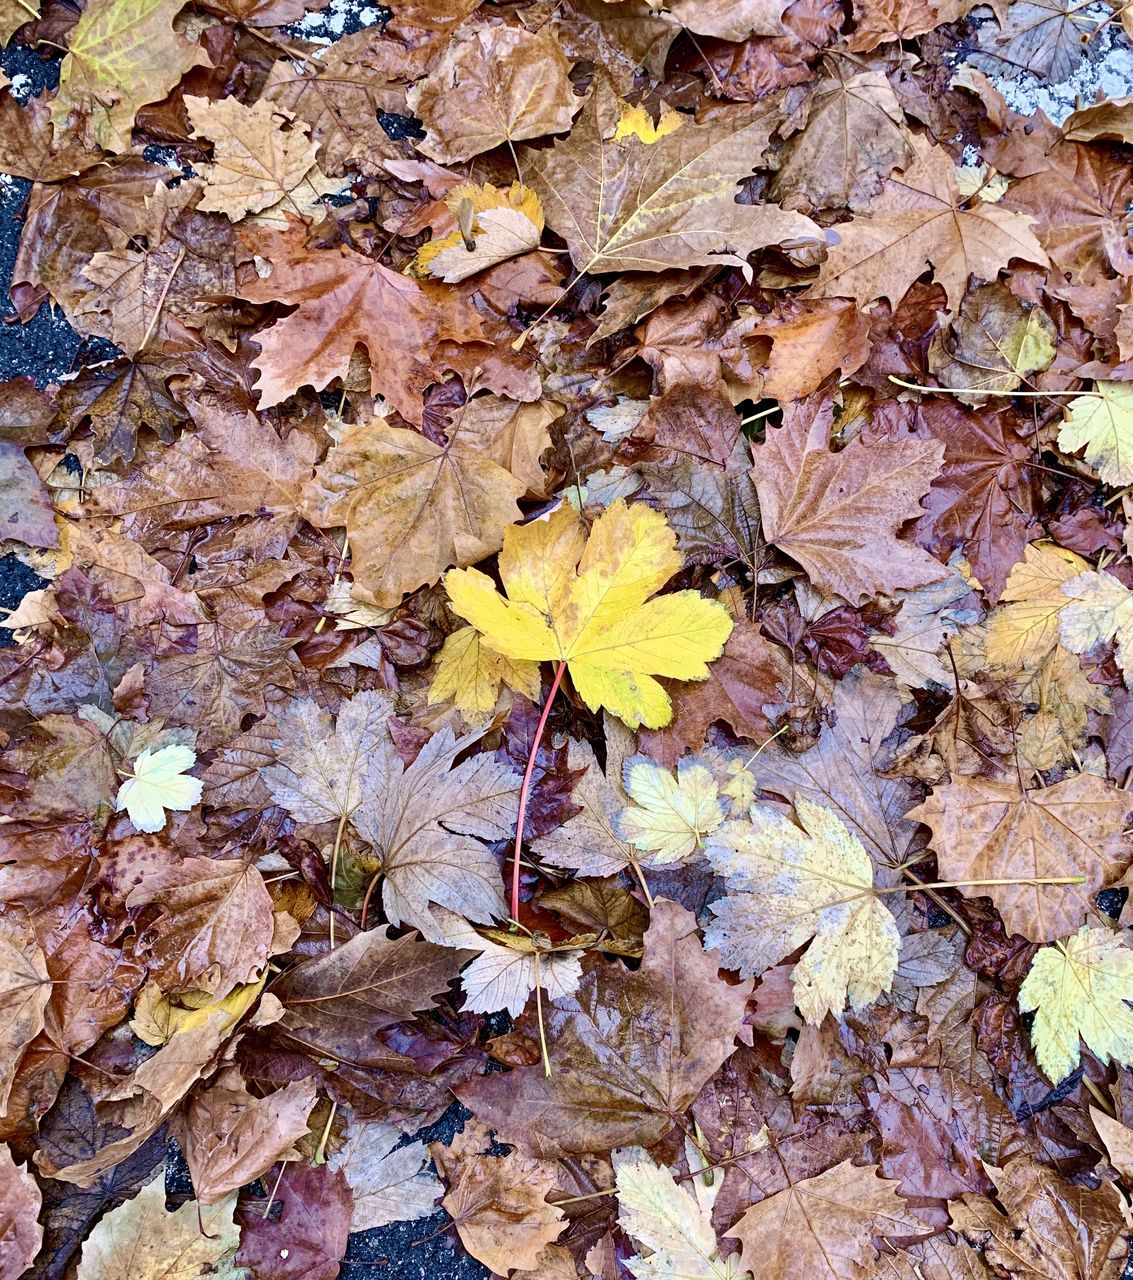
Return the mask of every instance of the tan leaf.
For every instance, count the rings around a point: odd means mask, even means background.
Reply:
[[[1089,1115],[1109,1157],[1111,1163],[1128,1187],[1133,1183],[1133,1131],[1124,1124],[1112,1118],[1096,1106],[1090,1105]]]
[[[417,149],[442,164],[461,161],[505,143],[566,131],[579,104],[569,79],[570,64],[550,31],[529,32],[521,27],[483,26],[459,31],[436,67],[407,94],[409,109],[422,120],[428,133]]]
[[[565,239],[578,272],[661,271],[675,267],[732,264],[749,273],[745,255],[760,247],[797,240],[822,242],[822,234],[811,220],[768,203],[756,206],[736,204],[737,184],[752,171],[767,145],[774,117],[764,112],[742,125],[728,119],[700,126],[687,125],[649,145],[632,136],[619,141],[604,137],[605,116],[617,108],[600,82],[592,93],[568,139],[524,156],[524,173],[541,200],[548,224]]]
[[[195,1280],[217,1270],[224,1255],[234,1253],[239,1241],[239,1228],[234,1219],[236,1193],[217,1204],[201,1208],[190,1200],[173,1213],[166,1212],[164,1176],[157,1176],[132,1199],[105,1215],[83,1245],[77,1280]]]
[[[1003,917],[1006,930],[1044,943],[1065,936],[1096,915],[1095,894],[1121,876],[1130,861],[1130,849],[1122,830],[1133,803],[1129,794],[1094,774],[1081,773],[1047,787],[1023,792],[1018,783],[963,779],[937,789],[906,817],[929,825],[942,879],[1044,878],[1083,875],[1082,885],[993,885],[965,889],[968,896],[990,895]]]
[[[815,89],[805,128],[783,146],[778,172],[769,190],[774,200],[788,195],[803,194],[816,208],[851,207],[868,210],[870,199],[895,168],[905,168],[912,156],[901,108],[889,81],[881,71],[860,71],[852,64],[833,59],[825,65],[826,74]]]
[[[711,36],[728,41],[743,41],[752,36],[774,37],[783,33],[782,15],[790,0],[674,0],[666,6],[671,17],[683,27],[698,34]]]
[[[28,1168],[16,1164],[8,1147],[5,1143],[0,1150],[0,1274],[11,1280],[23,1275],[30,1269],[43,1241],[43,1229],[37,1221],[42,1205],[42,1197],[39,1187]]]
[[[1049,543],[1032,543],[1024,549],[1024,560],[1011,569],[1001,601],[989,620],[987,635],[987,661],[991,666],[1012,671],[1036,667],[1058,644],[1060,615],[1070,602],[1062,586],[1090,568],[1088,563],[1073,552]]]
[[[350,427],[304,491],[308,517],[317,527],[347,526],[355,567],[355,593],[368,602],[388,607],[399,605],[404,594],[423,584],[436,582],[447,567],[474,564],[501,548],[505,529],[521,518],[517,502],[529,486],[493,457],[494,447],[484,452],[474,420],[473,432],[466,436],[459,418],[443,446],[414,431],[390,426],[382,419]],[[544,421],[538,415],[525,419],[515,445],[530,457],[541,452],[540,440],[549,442]]]
[[[462,1243],[471,1255],[496,1272],[506,1275],[512,1268],[533,1269],[544,1246],[554,1242],[564,1229],[563,1209],[546,1203],[545,1196],[556,1187],[556,1164],[516,1153],[504,1157],[482,1154],[492,1143],[487,1127],[469,1122],[448,1147],[438,1142],[431,1144],[432,1157],[449,1188],[441,1204],[454,1220]]]
[[[245,1185],[256,1181],[308,1131],[307,1117],[315,1104],[317,1093],[313,1079],[290,1084],[261,1098],[250,1093],[237,1070],[225,1072],[215,1084],[191,1097],[178,1137],[191,1175],[194,1193],[199,1203],[210,1206]]]
[[[3,1050],[3,1060],[0,1066],[0,1114],[6,1109],[20,1059],[24,1050],[44,1028],[44,1014],[52,992],[46,960],[34,933],[26,923],[17,916],[5,915],[0,918],[0,1044]]]
[[[259,871],[241,860],[192,857],[164,867],[154,867],[125,899],[130,910],[154,903],[161,909],[161,917],[153,927],[154,938],[149,955],[150,971],[166,991],[203,990],[214,996],[225,996],[234,986],[252,981],[268,960],[274,929],[272,902]]]
[[[568,751],[568,767],[573,770],[585,770],[571,792],[571,800],[581,810],[560,826],[530,843],[541,859],[554,866],[568,868],[584,876],[613,876],[635,861],[634,849],[617,833],[617,815],[625,804],[624,796],[619,796],[602,771],[589,744],[571,740]]]
[[[858,1167],[846,1161],[821,1174],[792,1185],[749,1208],[726,1235],[741,1240],[741,1262],[763,1280],[863,1280],[877,1274],[872,1236],[909,1236],[925,1232],[925,1224],[911,1213],[896,1190],[899,1182],[877,1177],[878,1165]]]
[[[436,1200],[443,1194],[443,1187],[428,1166],[430,1155],[423,1142],[417,1141],[401,1145],[403,1134],[396,1126],[378,1121],[352,1121],[342,1146],[327,1155],[327,1167],[344,1173],[354,1197],[354,1204],[350,1227],[352,1233],[403,1221],[414,1221],[434,1214]]]
[[[753,478],[758,492],[764,532],[768,540],[801,564],[818,590],[841,595],[852,604],[901,588],[914,588],[946,577],[946,569],[920,548],[896,537],[901,524],[922,514],[920,501],[941,469],[944,445],[937,441],[863,442],[858,438],[838,452],[831,451],[832,405],[828,403],[792,411],[780,428],[768,428],[766,443],[753,449]]]
[[[830,248],[811,296],[850,296],[863,307],[883,296],[895,304],[930,264],[952,303],[959,304],[972,274],[991,280],[1014,258],[1044,266],[1048,259],[1031,229],[1032,219],[983,201],[966,210],[958,190],[954,164],[945,149],[911,136],[914,160],[899,176],[888,179],[881,191],[851,222],[837,226],[838,242]]]
[[[192,137],[213,142],[213,164],[204,168],[205,194],[198,208],[206,212],[222,212],[234,223],[246,215],[268,209],[292,192],[316,162],[316,148],[308,139],[306,127],[295,127],[284,133],[282,126],[294,117],[260,98],[250,107],[231,96],[214,101],[186,95],[185,102],[193,128]]]

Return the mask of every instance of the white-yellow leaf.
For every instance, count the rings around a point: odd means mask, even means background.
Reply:
[[[185,745],[170,745],[155,752],[144,750],[134,761],[132,775],[128,776],[119,789],[116,808],[119,813],[124,809],[137,830],[150,833],[159,831],[165,826],[167,810],[184,811],[191,809],[201,799],[202,781],[185,773],[196,763],[196,753]]]
[[[1108,573],[1087,571],[1062,584],[1062,593],[1071,602],[1063,607],[1059,616],[1059,634],[1063,645],[1074,653],[1085,654],[1097,645],[1115,639],[1117,643],[1116,658],[1128,682],[1133,672],[1133,592]]]
[[[653,854],[652,864],[663,865],[684,859],[703,846],[703,837],[716,829],[724,819],[724,813],[718,799],[717,783],[706,765],[690,760],[678,762],[676,778],[666,769],[641,755],[625,762],[624,787],[634,803],[621,811],[617,822],[619,835],[637,848]]]
[[[1058,440],[1059,448],[1070,454],[1083,448],[1086,462],[1096,470],[1101,481],[1107,485],[1122,486],[1133,482],[1133,383],[1099,381],[1094,392],[1074,399],[1067,405],[1067,416],[1060,429]]]

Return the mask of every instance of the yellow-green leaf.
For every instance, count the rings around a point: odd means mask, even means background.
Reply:
[[[428,699],[429,705],[436,705],[451,699],[467,724],[480,724],[494,709],[502,684],[533,701],[539,699],[540,677],[537,663],[513,660],[486,647],[476,629],[467,625],[448,636],[436,662]]]
[[[1038,1063],[1048,1078],[1057,1083],[1077,1067],[1080,1055],[1079,1036],[1100,1059],[1111,1058],[1120,1064],[1133,1064],[1133,1012],[1128,1002],[1133,1001],[1133,952],[1108,928],[1083,926],[1075,935],[1039,951],[1019,992],[1019,1009],[1035,1013],[1032,1035]]]
[[[579,695],[593,711],[605,707],[629,726],[659,728],[671,721],[672,709],[668,694],[654,676],[700,681],[708,677],[707,663],[719,656],[734,624],[723,606],[688,590],[649,600],[682,565],[674,534],[661,514],[643,504],[629,506],[620,498],[600,517],[586,539],[579,515],[565,504],[545,519],[506,530],[499,570],[508,596],[501,596],[490,577],[475,569],[450,571],[443,579],[454,611],[478,630],[486,647],[515,661],[564,661]]]
[[[703,837],[718,827],[725,816],[719,801],[717,784],[709,769],[702,764],[689,759],[678,761],[676,777],[667,769],[640,755],[626,762],[624,774],[625,788],[634,803],[622,810],[618,820],[618,835],[639,849],[653,854],[652,862],[657,865],[673,863],[687,857],[702,847]]]
[[[1107,485],[1122,486],[1133,482],[1133,383],[1096,382],[1095,392],[1072,400],[1067,407],[1067,416],[1059,431],[1058,444],[1063,451],[1070,453],[1083,449],[1086,462],[1096,470],[1101,481]]]

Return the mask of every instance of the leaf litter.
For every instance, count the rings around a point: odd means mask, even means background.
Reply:
[[[347,8],[277,0],[0,2],[0,40],[60,59],[57,89],[0,79],[0,166],[29,188],[10,292],[16,325],[57,310],[83,339],[119,353],[47,385],[0,383],[4,555],[27,570],[0,648],[0,1273],[123,1279],[329,1280],[352,1273],[357,1232],[407,1230],[409,1267],[440,1237],[510,1280],[1121,1277],[1133,1194],[1133,964],[1129,947],[1133,466],[1133,97],[1055,105],[1057,82],[1096,86],[1129,51],[1128,7],[1006,0],[996,6],[893,4],[405,1],[340,38]],[[169,1139],[183,1152],[191,1199],[165,1200]],[[447,1144],[431,1138],[456,1098],[468,1118]]]

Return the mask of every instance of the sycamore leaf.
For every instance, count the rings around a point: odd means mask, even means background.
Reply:
[[[1117,639],[1116,659],[1128,682],[1133,678],[1133,592],[1110,574],[1088,571],[1063,583],[1062,592],[1069,601],[1059,614],[1059,635],[1063,643],[1072,653],[1086,654],[1097,645]]]
[[[1049,941],[1069,933],[1096,913],[1095,894],[1122,875],[1129,861],[1129,846],[1123,831],[1127,814],[1133,809],[1133,796],[1092,773],[1079,773],[1049,786],[1023,791],[1018,783],[962,777],[935,789],[924,803],[909,811],[907,818],[929,825],[941,875],[945,879],[1048,878],[1083,875],[1084,884],[1002,884],[970,889],[971,896],[989,895],[1000,911],[1008,931],[1039,941]]]
[[[530,846],[542,860],[554,866],[568,868],[584,876],[613,876],[635,861],[634,849],[619,836],[617,816],[624,806],[624,796],[619,795],[600,767],[589,743],[571,740],[568,750],[568,768],[583,771],[571,792],[571,802],[580,809],[562,825],[532,841]]]
[[[1013,257],[1045,267],[1048,257],[1031,229],[1033,219],[980,200],[969,210],[959,193],[954,164],[945,149],[911,134],[913,161],[900,175],[891,178],[854,219],[837,227],[838,242],[831,247],[810,295],[820,297],[850,296],[863,307],[882,296],[897,304],[916,279],[930,266],[951,302],[958,305],[973,273],[985,280],[995,280],[1001,267],[1006,267]]]
[[[1035,1013],[1032,1036],[1038,1061],[1047,1077],[1057,1084],[1077,1066],[1079,1059],[1079,1036],[1101,1060],[1112,1059],[1124,1066],[1133,1062],[1133,953],[1116,933],[1107,928],[1083,926],[1077,933],[1038,952],[1018,994],[1020,1010]]]
[[[647,1255],[630,1258],[625,1264],[637,1280],[737,1280],[742,1274],[735,1254],[721,1261],[709,1203],[701,1203],[702,1179],[694,1178],[690,1184],[678,1185],[667,1168],[655,1164],[642,1148],[630,1148],[615,1152],[613,1160],[619,1205],[619,1224],[626,1233],[646,1247]]]
[[[747,1210],[727,1235],[741,1240],[741,1260],[762,1280],[862,1280],[877,1275],[872,1236],[914,1236],[928,1229],[908,1208],[898,1193],[898,1181],[878,1177],[879,1166],[855,1166],[847,1159],[815,1177],[804,1179],[772,1194]]]
[[[415,431],[387,425],[383,418],[349,428],[304,490],[308,517],[318,528],[346,525],[354,555],[355,592],[368,602],[387,607],[397,606],[406,592],[437,580],[447,566],[473,564],[500,549],[506,530],[519,518],[518,500],[529,489],[533,476],[520,477],[508,468],[517,446],[525,457],[537,459],[550,442],[547,425],[554,415],[538,406],[517,421],[509,447],[502,433],[493,436],[479,430],[473,407],[451,427],[443,445]]]
[[[444,340],[471,341],[483,336],[478,315],[455,291],[412,280],[343,245],[333,249],[308,250],[306,228],[291,219],[286,231],[262,229],[242,234],[252,251],[272,265],[268,278],[251,277],[242,283],[241,296],[257,302],[280,301],[298,306],[296,311],[255,336],[261,349],[253,367],[259,370],[260,410],[278,405],[307,383],[319,391],[335,378],[346,375],[356,344],[364,345],[370,357],[372,393],[383,395],[410,422],[420,422],[423,409],[421,397],[426,386],[435,380],[432,354]]]
[[[560,1235],[564,1226],[564,1211],[544,1198],[556,1187],[556,1164],[515,1152],[505,1159],[485,1152],[493,1144],[487,1128],[472,1121],[446,1146],[438,1142],[431,1143],[432,1157],[449,1188],[441,1204],[453,1219],[465,1249],[495,1273],[506,1274],[513,1269],[528,1270],[536,1265],[540,1251]]]
[[[1133,384],[1100,381],[1095,384],[1093,393],[1071,400],[1066,407],[1066,417],[1059,430],[1058,443],[1060,449],[1069,454],[1083,449],[1086,462],[1096,470],[1102,482],[1112,486],[1123,486],[1133,482]]]
[[[166,822],[166,810],[177,811],[189,810],[200,801],[203,783],[185,773],[196,763],[196,753],[185,745],[170,745],[157,751],[145,750],[133,762],[133,773],[127,776],[118,791],[116,811],[125,810],[136,829],[143,832],[156,832],[162,830]]]
[[[794,968],[795,1002],[808,1022],[818,1026],[829,1011],[838,1017],[848,1004],[859,1010],[890,988],[897,966],[900,938],[895,919],[873,892],[873,868],[864,846],[829,809],[797,794],[794,806],[802,831],[773,808],[755,806],[748,822],[728,821],[710,839],[706,853],[716,873],[727,877],[728,895],[710,906],[715,917],[704,933],[708,945],[719,948],[725,965],[745,975],[762,973],[811,939],[806,955]]]
[[[1025,548],[1023,561],[1015,566],[1008,577],[1000,605],[990,618],[987,635],[987,661],[990,666],[1015,671],[1036,666],[1057,646],[1061,613],[1067,605],[1067,597],[1062,589],[1064,584],[1089,569],[1088,563],[1073,552],[1049,543],[1032,543]]]
[[[578,105],[569,79],[570,65],[550,31],[487,25],[458,32],[438,64],[407,94],[408,108],[424,122],[428,136],[417,145],[421,152],[444,165],[464,160],[502,144],[567,130]]]
[[[858,438],[836,453],[830,447],[833,407],[829,400],[812,409],[796,408],[780,427],[768,429],[766,442],[753,450],[755,465],[752,471],[767,539],[802,565],[818,590],[837,593],[854,605],[869,597],[924,585],[946,577],[945,567],[916,545],[896,537],[901,524],[922,514],[920,502],[941,470],[944,446],[935,440],[864,443]]]
[[[352,1234],[395,1222],[412,1221],[431,1216],[435,1211],[435,1202],[443,1193],[443,1187],[429,1167],[430,1155],[427,1147],[420,1140],[402,1145],[403,1134],[395,1125],[380,1122],[352,1121],[341,1148],[327,1154],[327,1164],[331,1170],[343,1172],[353,1194],[353,1209],[350,1224]]]
[[[654,855],[650,861],[657,866],[679,861],[703,847],[703,837],[716,829],[724,819],[724,811],[719,802],[717,783],[709,769],[699,762],[689,759],[679,760],[675,779],[670,771],[640,755],[627,761],[624,768],[624,788],[634,803],[620,812],[617,825],[622,839]]]
[[[663,516],[642,503],[630,507],[620,498],[600,516],[587,538],[578,515],[564,504],[547,518],[506,530],[499,568],[508,597],[499,595],[491,579],[478,570],[451,570],[443,579],[454,611],[475,627],[491,649],[517,661],[564,661],[580,697],[593,710],[604,707],[631,726],[661,727],[672,717],[669,695],[653,676],[702,681],[708,674],[707,662],[719,656],[734,624],[722,605],[688,590],[649,600],[681,566],[674,535]]]
[[[316,163],[316,147],[309,140],[305,125],[284,132],[281,126],[292,119],[292,114],[261,99],[247,107],[233,96],[214,100],[186,95],[185,102],[193,128],[192,137],[213,142],[213,164],[204,168],[205,192],[197,208],[207,212],[222,212],[234,223],[248,214],[263,211],[290,195]]]
[[[606,136],[606,123],[612,133],[619,112],[611,90],[600,82],[591,94],[568,139],[524,156],[524,171],[541,200],[548,224],[565,239],[578,272],[649,271],[731,264],[750,274],[745,255],[762,246],[800,241],[823,243],[823,232],[809,219],[773,204],[743,205],[736,203],[737,184],[750,174],[768,143],[773,117],[764,112],[740,126],[731,118],[703,125],[689,123],[654,142],[644,142],[635,134],[620,139]]]
[[[448,636],[435,662],[428,700],[430,707],[451,699],[467,724],[481,724],[494,709],[503,685],[533,701],[537,701],[540,689],[540,671],[537,663],[512,660],[488,648],[475,628],[466,625]]]
[[[82,12],[68,39],[68,52],[61,65],[58,91],[51,105],[51,118],[57,131],[62,131],[72,110],[91,116],[99,145],[120,152],[129,151],[131,128],[139,106],[161,100],[191,67],[211,65],[204,51],[174,30],[173,19],[184,6],[183,0],[94,0]]]
[[[458,757],[480,738],[476,733],[457,738],[447,728],[434,735],[407,769],[390,740],[379,743],[369,756],[362,778],[363,802],[354,820],[357,831],[372,845],[384,871],[382,898],[386,916],[393,925],[410,924],[430,940],[446,941],[429,907],[433,903],[481,924],[506,915],[499,860],[484,841],[503,841],[514,833],[520,779],[510,766],[482,753],[453,766]]]
[[[277,721],[269,739],[275,751],[277,762],[259,772],[275,803],[282,805],[299,822],[309,824],[337,821],[354,813],[362,801],[361,774],[368,758],[384,735],[393,704],[382,692],[363,692],[341,705],[336,722],[313,701],[301,700],[291,703]]]
[[[458,282],[491,266],[538,247],[544,224],[542,208],[537,195],[516,181],[507,191],[486,183],[481,186],[471,183],[459,183],[445,196],[445,204],[459,223],[462,215],[470,219],[467,227],[460,226],[446,235],[436,236],[418,250],[415,267],[418,273],[451,283]]]
[[[468,1012],[491,1013],[506,1011],[513,1017],[519,1017],[536,988],[541,988],[547,999],[556,1000],[574,995],[581,979],[581,959],[579,954],[544,953],[532,948],[505,946],[481,938],[475,944],[481,953],[461,974],[461,986],[467,996],[463,1008]]]
[[[240,1230],[234,1219],[237,1198],[235,1192],[214,1205],[200,1206],[191,1200],[172,1213],[166,1210],[164,1176],[157,1176],[133,1198],[104,1216],[83,1245],[77,1280],[197,1280],[206,1274],[233,1278],[238,1274],[229,1261],[240,1241]]]

